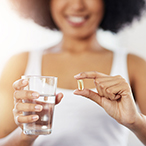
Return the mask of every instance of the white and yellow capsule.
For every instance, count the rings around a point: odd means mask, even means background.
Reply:
[[[81,90],[85,89],[84,88],[84,85],[83,80],[77,80],[78,85],[78,89]]]

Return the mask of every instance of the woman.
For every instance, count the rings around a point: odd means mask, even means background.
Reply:
[[[144,114],[146,114],[145,98],[146,92],[145,88],[146,84],[146,65],[145,61],[137,56],[130,54],[126,54],[123,50],[112,52],[100,46],[96,37],[96,30],[100,28],[114,32],[118,32],[125,24],[131,23],[134,18],[139,18],[144,4],[144,0],[120,1],[114,0],[56,0],[27,0],[23,1],[13,0],[23,16],[31,18],[37,23],[45,27],[62,31],[63,37],[60,43],[48,49],[39,51],[27,52],[12,57],[3,71],[0,83],[1,89],[1,101],[0,106],[3,112],[0,116],[1,121],[0,128],[1,145],[23,145],[28,146],[32,145],[37,146],[41,145],[54,146],[54,145],[65,146],[71,145],[76,146],[96,145],[105,146],[125,146],[127,143],[128,129],[134,132],[141,141],[146,145],[146,118]],[[38,120],[37,115],[23,116],[21,112],[28,111],[41,111],[43,107],[32,104],[26,104],[22,103],[22,99],[27,99],[38,98],[39,94],[35,92],[22,90],[29,82],[19,79],[24,74],[32,74],[58,77],[58,91],[63,93],[57,94],[56,103],[59,103],[63,96],[65,96],[60,105],[56,107],[54,120],[53,133],[48,136],[29,136],[24,134],[21,129],[23,123],[33,122]],[[73,96],[73,90],[76,89],[76,79],[89,79],[84,81],[86,89],[82,91],[75,90]],[[138,112],[135,106],[135,100],[139,106],[142,114]],[[90,98],[90,100],[75,95],[81,95]],[[14,92],[14,100],[12,97]],[[13,83],[13,89],[11,86]]]

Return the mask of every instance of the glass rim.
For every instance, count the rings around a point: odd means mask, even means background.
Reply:
[[[27,77],[30,78],[28,77],[37,78],[51,78],[58,79],[58,77],[52,76],[48,76],[36,75],[22,75],[21,78],[23,77]]]

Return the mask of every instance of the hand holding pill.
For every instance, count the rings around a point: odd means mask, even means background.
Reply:
[[[106,112],[118,122],[123,125],[126,126],[128,125],[129,121],[134,120],[133,117],[133,115],[138,116],[138,113],[135,106],[134,101],[129,84],[127,83],[125,79],[120,76],[112,76],[97,72],[93,71],[94,72],[83,72],[75,76],[74,76],[78,83],[78,89],[74,91],[75,96],[76,95],[80,95],[88,98],[95,102],[102,107],[103,107]],[[97,91],[93,91],[89,89],[84,88],[84,91],[83,88],[83,79],[91,79],[93,80],[95,84],[95,89],[96,87]]]

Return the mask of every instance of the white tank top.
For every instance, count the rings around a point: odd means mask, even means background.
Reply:
[[[115,120],[108,115],[99,105],[88,99],[83,97],[78,96],[73,94],[73,90],[57,88],[57,92],[62,92],[64,95],[64,97],[60,104],[55,107],[53,123],[52,132],[50,135],[44,136],[42,135],[37,138],[33,145],[34,146],[126,146],[128,140],[129,130],[125,127],[121,125]],[[124,52],[115,51],[113,61],[112,67],[110,75],[120,75],[124,78],[129,82],[127,68],[127,54]],[[25,74],[30,75],[41,75],[41,62],[42,58],[43,50],[36,50],[29,53],[29,58],[28,63]]]

